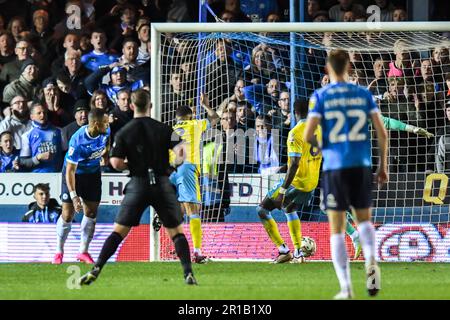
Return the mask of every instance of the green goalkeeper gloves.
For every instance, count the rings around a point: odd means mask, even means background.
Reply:
[[[423,136],[427,138],[431,138],[435,135],[429,132],[425,129],[420,127],[413,127],[413,131],[412,132],[420,136]]]

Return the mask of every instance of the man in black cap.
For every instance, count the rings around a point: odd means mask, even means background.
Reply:
[[[21,70],[21,74],[19,79],[15,80],[9,84],[4,88],[3,95],[3,102],[8,103],[8,105],[15,96],[21,96],[31,101],[37,99],[41,89],[40,83],[39,85],[38,81],[39,73],[39,69],[35,61],[31,59],[27,59],[22,63]]]
[[[84,99],[79,99],[81,100],[76,101],[74,108],[74,113],[75,121],[69,124],[62,129],[62,147],[63,153],[66,153],[68,149],[68,144],[73,134],[82,126],[86,125],[88,122],[88,115],[90,110],[88,101]]]

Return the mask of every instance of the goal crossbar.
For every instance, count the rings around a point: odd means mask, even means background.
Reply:
[[[450,32],[450,22],[358,22],[346,23],[342,22],[320,23],[306,22],[308,23],[289,23],[284,23],[156,23],[152,24],[152,29],[158,32],[371,32],[414,32],[418,31],[425,32]]]

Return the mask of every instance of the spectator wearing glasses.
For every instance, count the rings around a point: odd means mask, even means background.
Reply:
[[[288,91],[283,90],[280,94],[276,107],[268,112],[267,114],[272,118],[273,122],[273,128],[281,130],[286,130],[284,129],[290,130],[290,122],[291,118],[290,107],[290,95]]]
[[[19,78],[21,74],[21,69],[23,62],[31,57],[32,47],[29,41],[25,40],[22,40],[18,42],[17,41],[16,46],[14,51],[16,56],[16,59],[10,62],[5,64],[2,69],[0,75],[0,81],[6,85]]]

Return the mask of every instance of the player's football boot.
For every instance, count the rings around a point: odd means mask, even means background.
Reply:
[[[279,253],[278,257],[271,263],[275,264],[286,263],[291,261],[293,257],[291,253],[289,252],[285,253]]]
[[[93,269],[84,275],[79,279],[79,284],[82,285],[89,285],[97,279],[101,271],[99,267],[94,267]]]
[[[192,273],[188,273],[185,277],[185,283],[189,285],[198,285],[198,284],[193,274]]]
[[[353,299],[353,293],[350,289],[349,291],[341,291],[337,294],[335,295],[333,299],[336,300],[346,300]]]
[[[358,259],[362,252],[362,247],[360,242],[359,237],[353,240],[354,253],[354,255],[353,259]]]
[[[299,249],[295,249],[294,252],[292,260],[291,259],[290,263],[305,263],[306,261],[303,252]]]
[[[63,258],[63,253],[56,253],[53,259],[52,264],[56,264],[57,265],[62,264]]]
[[[380,269],[377,264],[370,264],[366,269],[367,281],[366,285],[368,292],[369,296],[376,296],[381,288],[381,273]]]
[[[81,253],[77,254],[76,259],[81,262],[83,262],[87,264],[94,264],[94,261],[88,252],[84,252],[86,253]]]
[[[208,257],[200,254],[196,252],[194,252],[193,257],[193,262],[199,264],[204,264],[208,262],[210,262],[209,261]]]

